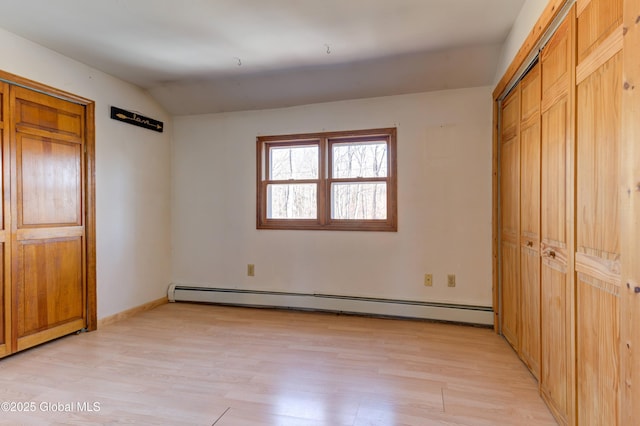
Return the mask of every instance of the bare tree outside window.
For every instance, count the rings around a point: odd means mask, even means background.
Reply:
[[[378,129],[373,130],[282,136],[257,137],[258,169],[258,229],[318,229],[395,231],[397,214],[396,177],[396,129]]]
[[[272,184],[267,187],[267,218],[274,219],[317,219],[317,184],[301,184],[285,183],[283,184]],[[270,180],[290,181],[313,179],[318,179],[319,146],[285,146],[270,148]]]
[[[363,182],[355,183],[341,182],[332,184],[332,219],[386,219],[386,183]],[[387,144],[376,141],[362,141],[364,142],[342,143],[332,144],[332,150],[333,178],[342,179],[356,178],[387,177]]]

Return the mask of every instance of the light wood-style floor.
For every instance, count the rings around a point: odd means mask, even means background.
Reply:
[[[75,424],[209,425],[223,426],[238,425],[329,425],[556,425],[538,394],[536,382],[506,343],[489,329],[403,320],[377,319],[326,314],[184,304],[168,304],[92,333],[70,336],[0,361],[0,402],[14,402],[14,408],[36,408],[34,412],[0,413],[0,425]]]

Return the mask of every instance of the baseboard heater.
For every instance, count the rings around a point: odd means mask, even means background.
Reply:
[[[493,325],[494,314],[491,307],[429,302],[320,294],[297,293],[217,288],[185,286],[172,284],[168,290],[168,298],[170,302],[194,302],[251,307],[264,307],[321,311],[378,316],[413,318],[484,325]]]

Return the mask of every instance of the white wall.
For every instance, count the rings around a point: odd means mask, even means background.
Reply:
[[[468,304],[491,306],[491,87],[465,89],[310,105],[283,109],[178,117],[174,118],[173,172],[173,283],[244,289],[333,294]],[[372,128],[398,126],[399,229],[397,233],[256,230],[255,137],[261,135]],[[423,287],[423,273],[434,273],[434,287]],[[457,274],[457,288],[447,288],[446,277],[450,273]],[[247,263],[255,263],[256,277],[246,277]]]
[[[139,88],[67,58],[0,29],[0,69],[94,100],[96,104],[96,186],[98,318],[101,318],[165,296],[170,274],[170,168],[171,134],[170,117],[161,107]],[[109,109],[112,105],[136,111],[163,121],[168,125],[162,134],[117,122],[109,118]]]
[[[494,80],[494,84],[498,83],[515,57],[518,51],[538,20],[550,0],[527,0],[523,6],[503,46],[497,68]]]

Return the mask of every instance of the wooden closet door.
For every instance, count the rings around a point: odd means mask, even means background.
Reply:
[[[9,145],[8,141],[10,124],[8,119],[9,95],[9,89],[6,83],[0,81],[0,167],[2,170],[0,174],[2,181],[0,188],[1,191],[0,198],[2,205],[0,208],[0,357],[4,356],[12,352],[11,331],[11,299],[9,251],[10,241],[10,235],[8,231],[8,218],[10,212],[4,210],[9,208],[8,196],[9,196],[10,171],[8,166],[9,152]]]
[[[12,189],[11,194],[12,216],[12,277],[14,312],[12,322],[16,350],[21,350],[84,328],[86,324],[86,293],[84,264],[85,248],[84,208],[83,192],[85,127],[83,106],[19,87],[11,86],[12,131],[11,144]]]
[[[620,334],[619,311],[621,290],[620,237],[620,194],[621,156],[620,151],[622,72],[622,0],[592,0],[579,10],[578,21],[577,112],[577,184],[577,208],[575,269],[577,273],[576,286],[576,343],[578,424],[619,424],[620,372]]]
[[[505,98],[502,109],[501,147],[500,154],[500,177],[501,245],[501,258],[500,262],[502,306],[501,313],[501,327],[502,333],[512,346],[518,350],[519,341],[518,323],[520,294],[519,293],[519,204],[520,155],[519,140],[520,108],[520,91],[518,86]]]
[[[520,268],[521,286],[520,315],[521,319],[520,334],[520,355],[535,377],[539,379],[540,357],[540,198],[540,106],[541,99],[540,66],[538,62],[528,73],[521,82],[520,165]]]
[[[574,405],[574,350],[573,317],[574,313],[573,264],[573,186],[574,136],[573,132],[574,114],[574,31],[575,5],[541,54],[542,97],[541,114],[542,131],[541,146],[541,363],[540,381],[541,393],[560,424],[572,424]]]

